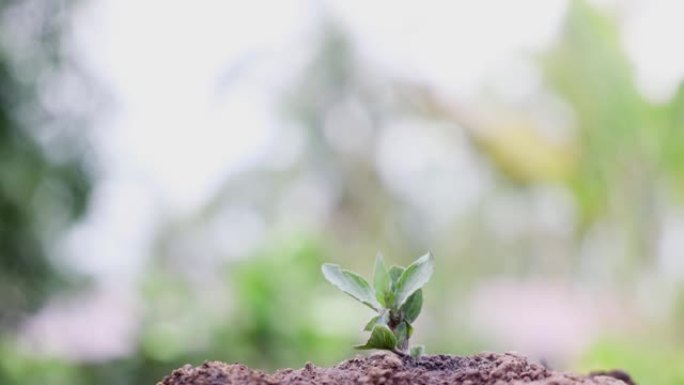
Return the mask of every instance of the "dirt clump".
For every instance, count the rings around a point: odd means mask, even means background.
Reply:
[[[343,362],[333,368],[320,368],[308,362],[303,369],[283,369],[271,374],[249,368],[240,364],[227,364],[219,362],[207,362],[197,367],[186,366],[175,370],[156,385],[339,385],[510,385],[634,385],[624,372],[602,372],[584,376],[554,371],[514,353],[483,353],[472,356],[462,356],[439,355],[423,356],[417,359],[400,358],[391,354],[379,354],[368,357],[357,357]]]

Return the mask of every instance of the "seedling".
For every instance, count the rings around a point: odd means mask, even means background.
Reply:
[[[322,272],[326,279],[335,286],[355,299],[373,309],[377,314],[366,325],[364,330],[372,332],[366,344],[353,346],[357,349],[374,349],[387,350],[401,356],[420,356],[425,348],[421,345],[409,349],[409,339],[413,332],[412,323],[417,319],[422,307],[422,288],[429,280],[433,272],[433,254],[429,252],[406,267],[392,266],[387,270],[381,254],[376,255],[372,286],[361,276],[353,272],[342,269],[339,265],[326,263],[322,267]]]

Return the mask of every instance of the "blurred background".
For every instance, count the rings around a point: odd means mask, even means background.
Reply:
[[[319,271],[322,262],[335,262],[368,276],[377,250],[391,263],[406,264],[431,248],[436,256],[436,271],[425,292],[425,304],[413,341],[426,344],[429,353],[472,354],[481,351],[518,351],[567,371],[623,367],[641,383],[655,385],[684,384],[684,97],[683,4],[677,0],[361,1],[268,1],[0,0],[0,385],[153,384],[176,367],[209,359],[243,363],[268,370],[312,362],[325,367],[357,354],[350,347],[364,340],[363,327],[371,312],[326,283]]]

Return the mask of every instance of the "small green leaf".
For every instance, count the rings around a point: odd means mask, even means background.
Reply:
[[[390,289],[386,297],[385,306],[389,308],[394,304],[396,295],[396,286],[399,279],[402,273],[404,272],[404,268],[399,266],[391,266],[388,271],[390,282]]]
[[[419,315],[421,311],[423,300],[422,293],[422,289],[419,289],[410,296],[408,298],[404,304],[401,308],[401,310],[404,315],[405,320],[409,323],[413,323]]]
[[[401,349],[406,349],[408,344],[408,340],[412,331],[412,327],[405,322],[401,322],[395,330],[395,334],[397,341],[397,346]]]
[[[364,328],[364,331],[371,331],[376,324],[378,324],[387,325],[389,318],[389,312],[387,311],[383,311],[382,313],[374,317],[368,322]]]
[[[387,270],[383,261],[383,257],[381,253],[378,253],[376,256],[373,275],[373,280],[376,298],[382,306],[386,306],[387,295],[389,291],[390,287],[390,279]]]
[[[405,269],[397,281],[394,302],[394,308],[400,308],[408,298],[412,294],[428,282],[433,272],[434,259],[432,253],[428,252],[427,254],[419,258]]]
[[[417,346],[413,346],[410,350],[410,356],[414,358],[417,358],[424,354],[425,350],[425,347],[422,345],[415,345]]]
[[[397,340],[395,336],[389,328],[385,325],[381,325],[377,324],[373,329],[370,337],[366,344],[354,346],[354,348],[363,350],[372,349],[379,349],[390,350],[394,349],[397,345]]]
[[[390,276],[391,284],[395,286],[397,282],[402,273],[404,272],[404,268],[399,266],[394,265],[393,267],[392,265],[388,271],[388,275]]]
[[[376,299],[373,290],[364,278],[350,271],[341,269],[339,265],[325,263],[322,267],[323,274],[330,283],[344,292],[375,310],[379,310],[381,306]]]
[[[378,316],[374,316],[365,326],[363,330],[366,331],[371,331],[376,324],[377,324],[380,317],[381,317],[379,314]]]

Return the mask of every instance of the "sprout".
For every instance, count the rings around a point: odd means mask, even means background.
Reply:
[[[364,330],[372,332],[366,344],[354,346],[357,349],[374,349],[389,350],[400,356],[410,355],[414,357],[420,356],[424,350],[423,346],[415,346],[409,350],[409,339],[413,332],[412,324],[420,313],[422,306],[422,288],[429,280],[433,272],[433,253],[428,252],[407,267],[393,266],[387,269],[380,253],[376,256],[372,286],[361,276],[353,272],[346,270],[335,264],[323,264],[322,271],[326,279],[336,287],[372,309],[378,313],[366,325]]]

